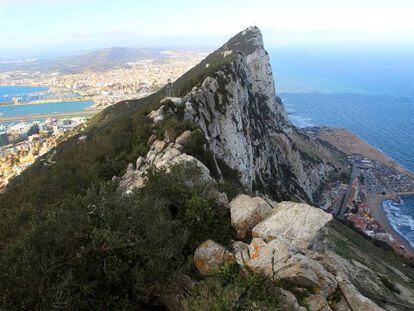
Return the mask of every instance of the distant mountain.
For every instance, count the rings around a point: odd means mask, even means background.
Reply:
[[[55,58],[40,59],[24,62],[14,62],[0,63],[0,71],[12,71],[16,70],[35,71],[80,72],[90,70],[98,71],[110,69],[116,67],[121,67],[130,62],[142,59],[151,58],[160,59],[166,57],[157,49],[138,49],[118,47],[111,47],[79,55]]]

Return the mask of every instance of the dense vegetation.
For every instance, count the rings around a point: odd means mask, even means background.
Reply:
[[[229,218],[225,211],[219,210],[211,193],[211,185],[201,182],[197,168],[177,166],[168,174],[164,171],[153,171],[149,173],[147,186],[127,196],[120,194],[115,184],[109,182],[99,187],[93,187],[84,194],[70,195],[52,210],[47,209],[39,210],[31,222],[30,228],[24,232],[17,242],[6,247],[2,251],[0,262],[0,306],[8,310],[35,309],[43,310],[56,309],[77,310],[82,309],[103,310],[163,307],[163,294],[170,281],[180,274],[193,274],[192,257],[195,248],[205,239],[210,238],[227,245],[232,235]]]
[[[239,310],[264,310],[275,311],[282,310],[278,299],[279,295],[279,290],[273,281],[266,276],[258,274],[245,277],[241,276],[236,266],[225,266],[217,271],[214,275],[198,283],[192,291],[191,295],[184,299],[183,303],[185,310],[204,311]]]
[[[229,243],[231,236],[228,216],[219,211],[207,185],[194,181],[191,188],[185,180],[196,178],[195,168],[177,168],[169,176],[162,171],[151,172],[147,186],[127,196],[120,194],[115,183],[110,182],[113,176],[121,176],[129,163],[134,163],[139,156],[144,156],[148,150],[147,140],[154,133],[160,138],[165,135],[175,137],[187,129],[194,130],[185,151],[206,163],[216,177],[218,173],[205,139],[193,124],[170,118],[159,128],[154,128],[146,114],[159,107],[167,91],[163,89],[144,99],[122,102],[107,109],[90,120],[85,130],[75,132],[9,184],[7,191],[0,196],[0,309],[68,309],[88,309],[92,310],[113,309],[164,308],[163,294],[171,279],[180,274],[194,274],[191,260],[195,247],[205,239],[210,238],[225,245]],[[220,49],[173,83],[173,95],[177,96],[185,94],[234,58],[236,53],[225,56]],[[241,189],[234,178],[235,174],[222,163],[221,170],[234,174],[230,181],[220,181],[218,188],[233,197]]]

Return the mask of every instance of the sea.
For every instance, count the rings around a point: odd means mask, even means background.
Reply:
[[[0,117],[16,117],[41,114],[47,114],[72,112],[81,111],[95,103],[91,101],[77,101],[73,102],[69,101],[67,102],[36,104],[25,104],[10,106],[0,106]],[[27,101],[40,99],[37,92],[47,91],[47,88],[37,87],[13,86],[0,86],[0,103],[10,102],[13,97],[20,97]]]
[[[292,123],[299,127],[325,126],[347,128],[414,173],[414,57],[414,45],[362,46],[289,46],[271,49],[269,53],[274,74],[277,94],[283,100],[288,116]],[[393,228],[414,246],[414,196],[403,196],[400,203],[389,201],[383,202],[383,208]]]
[[[400,235],[404,236],[406,240],[408,240],[412,248],[414,248],[414,196],[400,196],[400,203],[395,202],[391,200],[384,201],[382,208],[390,222],[395,231],[397,231]]]
[[[22,101],[38,100],[41,97],[35,93],[47,91],[49,89],[45,87],[12,86],[0,86],[0,103],[11,102],[13,98],[18,97],[22,99]]]

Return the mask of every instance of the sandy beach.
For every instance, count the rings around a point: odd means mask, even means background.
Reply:
[[[370,209],[371,214],[374,219],[378,221],[378,222],[394,239],[397,243],[405,247],[406,251],[409,255],[414,256],[414,250],[406,239],[394,230],[382,208],[382,202],[386,200],[391,200],[398,201],[398,196],[410,195],[414,195],[414,192],[409,192],[405,193],[396,193],[384,195],[367,195],[367,202]]]

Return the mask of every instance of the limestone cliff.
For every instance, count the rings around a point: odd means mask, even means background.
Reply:
[[[240,181],[251,191],[261,194],[256,197],[240,194],[229,203],[226,192],[214,191],[214,199],[224,213],[230,212],[231,224],[238,234],[230,250],[208,239],[195,250],[194,261],[201,275],[208,276],[225,263],[236,263],[244,273],[259,272],[265,274],[281,288],[279,295],[285,310],[304,310],[295,297],[308,290],[311,294],[302,303],[312,310],[395,310],[395,306],[403,310],[409,310],[413,306],[405,302],[412,300],[411,278],[404,278],[405,267],[400,267],[391,260],[392,254],[387,254],[344,226],[333,220],[331,215],[307,204],[288,202],[276,203],[268,197],[281,201],[292,198],[311,202],[315,193],[324,182],[347,169],[339,151],[316,140],[311,140],[288,121],[282,102],[276,96],[272,72],[259,29],[252,27],[238,34],[188,73],[169,90],[168,95],[186,95],[179,97],[165,97],[155,100],[156,104],[145,112],[151,125],[151,135],[147,143],[149,150],[146,155],[138,158],[135,166],[131,164],[118,184],[126,193],[136,188],[145,187],[147,172],[152,168],[164,168],[168,172],[172,165],[192,163],[200,169],[201,177],[215,188],[219,187],[215,179],[224,178],[229,167],[239,172]],[[196,142],[201,145],[199,149],[212,156],[209,160],[190,152]]]
[[[344,163],[332,150],[316,141],[311,141],[288,121],[282,102],[276,95],[273,76],[268,55],[264,48],[262,36],[258,27],[250,27],[234,37],[174,83],[174,95],[185,93],[182,97],[171,98],[163,101],[181,108],[182,116],[176,114],[175,117],[193,121],[198,124],[207,139],[208,147],[212,152],[218,177],[222,177],[223,164],[239,172],[241,181],[247,188],[256,192],[269,195],[274,199],[279,200],[295,198],[304,201],[312,202],[315,193],[327,179],[346,170]],[[162,120],[166,107],[164,105],[148,115],[157,122]]]
[[[226,57],[230,60],[217,71],[210,75],[183,97],[182,102],[185,106],[185,118],[197,122],[208,139],[210,148],[218,161],[223,161],[232,168],[240,171],[242,182],[250,189],[269,194],[278,200],[294,197],[311,202],[314,193],[331,171],[343,169],[341,164],[327,148],[315,142],[311,142],[288,122],[283,105],[276,95],[273,76],[268,55],[264,48],[262,36],[258,28],[252,27],[238,34],[210,56],[210,61],[205,64],[207,69],[216,58]]]

